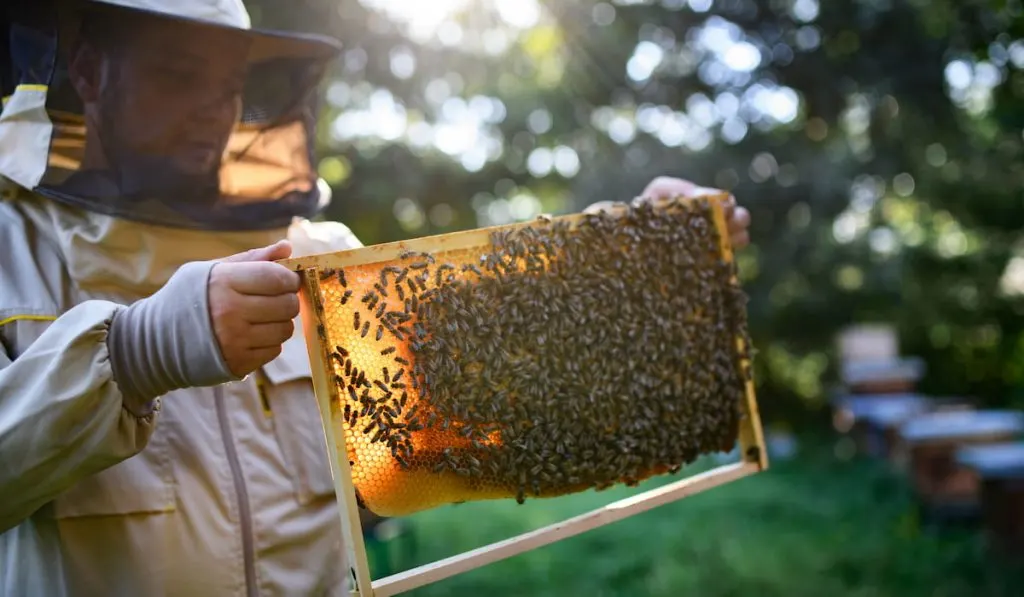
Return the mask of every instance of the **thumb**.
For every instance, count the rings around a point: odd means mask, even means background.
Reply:
[[[275,261],[288,258],[292,252],[292,247],[289,241],[285,240],[281,240],[269,246],[253,249],[224,258],[220,260],[223,263],[257,262],[264,261]]]

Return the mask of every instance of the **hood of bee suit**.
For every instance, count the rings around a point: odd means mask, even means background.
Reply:
[[[249,29],[251,25],[251,20],[242,0],[103,0],[104,3],[135,9],[140,9],[152,12],[208,22],[239,29]]]
[[[15,0],[0,5],[0,54],[0,146],[17,150],[0,152],[0,175],[39,195],[87,211],[159,227],[230,233],[285,229],[294,218],[312,218],[330,201],[318,176],[315,152],[321,81],[342,47],[336,40],[319,35],[254,29],[240,0]]]
[[[308,220],[330,202],[330,189],[315,173],[313,146],[319,81],[341,46],[323,37],[253,29],[242,0],[25,0],[0,6],[0,27],[8,27],[10,50],[0,47],[0,85],[4,101],[0,119],[0,146],[19,149],[0,153],[0,181],[6,199],[61,251],[72,278],[82,290],[129,298],[152,295],[184,262],[215,259],[289,238],[297,255],[325,250]],[[127,89],[133,95],[107,112],[115,118],[97,118],[87,101],[103,95],[74,84],[83,46],[91,43],[110,56],[138,61],[134,46],[111,47],[110,38],[145,44],[151,33],[165,44],[146,48],[156,59],[155,80],[146,72]],[[219,165],[214,165],[212,201],[201,203],[179,185],[159,198],[145,182],[175,168],[175,160],[197,167],[217,145],[225,149]],[[211,103],[214,92],[196,100],[174,90],[212,87],[223,81],[236,85],[239,110],[220,136],[203,132],[211,127],[197,107]],[[117,135],[135,127],[143,141],[110,151],[114,143],[91,137],[90,129]],[[131,161],[139,149],[178,154],[171,161]],[[102,176],[118,167],[108,155],[114,153],[125,159],[135,171],[126,176]],[[235,50],[235,62],[210,72],[224,48]],[[169,56],[178,70],[161,79],[160,69]],[[123,106],[144,104],[150,102],[143,113],[127,114]],[[192,130],[175,138],[174,133],[194,121]],[[196,108],[191,113],[180,107],[191,102]],[[109,154],[90,162],[90,153]],[[147,34],[131,36],[137,26]],[[100,164],[100,169],[86,171],[89,164]],[[164,131],[152,132],[163,121]]]
[[[249,29],[251,25],[251,20],[242,0],[175,0],[171,2],[164,0],[102,0],[106,3],[130,8],[139,9],[218,24],[239,29]]]

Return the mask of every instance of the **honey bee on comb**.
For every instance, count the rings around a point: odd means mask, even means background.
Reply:
[[[399,516],[441,505],[483,499],[531,499],[637,483],[654,475],[677,472],[703,454],[731,450],[737,440],[750,371],[745,295],[740,287],[711,201],[699,199],[627,204],[617,211],[589,214],[573,220],[541,218],[528,225],[495,229],[487,246],[429,252],[404,251],[395,259],[345,267],[342,275],[320,276],[320,320],[328,334],[322,345],[335,348],[327,361],[343,421],[347,454],[360,504],[380,516]]]

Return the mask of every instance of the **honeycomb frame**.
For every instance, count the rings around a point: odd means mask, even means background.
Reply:
[[[303,329],[310,360],[315,392],[320,410],[334,481],[348,560],[354,583],[353,595],[361,597],[387,597],[442,580],[451,576],[558,541],[767,469],[768,463],[753,382],[747,377],[737,440],[740,448],[740,460],[618,501],[576,517],[380,579],[371,577],[360,525],[359,498],[349,458],[338,458],[339,454],[349,454],[345,430],[349,414],[342,409],[341,389],[333,380],[332,346],[324,331],[325,314],[320,280],[324,271],[390,262],[409,251],[430,254],[491,249],[491,233],[530,226],[531,222],[471,230],[283,260],[279,262],[303,275],[303,285],[300,293]],[[705,200],[709,203],[719,237],[721,258],[731,264],[733,257],[724,214],[724,203],[730,198],[725,193],[692,198],[677,197],[653,201],[656,206],[677,201]],[[551,218],[552,223],[563,222],[573,227],[583,220],[583,213]],[[741,338],[737,338],[737,358],[744,367],[749,366],[747,348]]]

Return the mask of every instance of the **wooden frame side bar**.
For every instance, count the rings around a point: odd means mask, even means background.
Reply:
[[[319,280],[316,269],[306,269],[302,271],[304,282],[300,294],[301,314],[315,393],[320,410],[342,527],[342,537],[347,553],[348,562],[342,562],[346,569],[354,572],[356,587],[372,587],[372,579],[362,531],[351,468],[348,458],[339,458],[339,453],[347,454],[345,435],[339,418],[335,415],[333,405],[338,403],[334,385],[327,377],[327,368],[329,349],[318,330],[324,317]]]
[[[761,466],[753,462],[739,462],[722,466],[700,474],[614,502],[598,509],[529,532],[403,572],[392,575],[373,582],[373,597],[388,597],[429,584],[589,531],[758,472]]]
[[[768,458],[752,375],[746,377],[745,388],[744,420],[740,424],[739,440],[741,451],[741,458],[746,461],[756,460],[762,470],[768,469]],[[728,228],[722,203],[718,203],[713,211],[716,228],[720,233],[720,249],[723,260],[734,263],[734,256],[731,240],[728,235]],[[747,376],[746,372],[752,365],[749,356],[741,359],[737,366],[742,369],[741,375]],[[742,355],[748,352],[745,341],[738,337],[737,342],[738,353]],[[733,275],[730,283],[739,284],[737,276]]]

